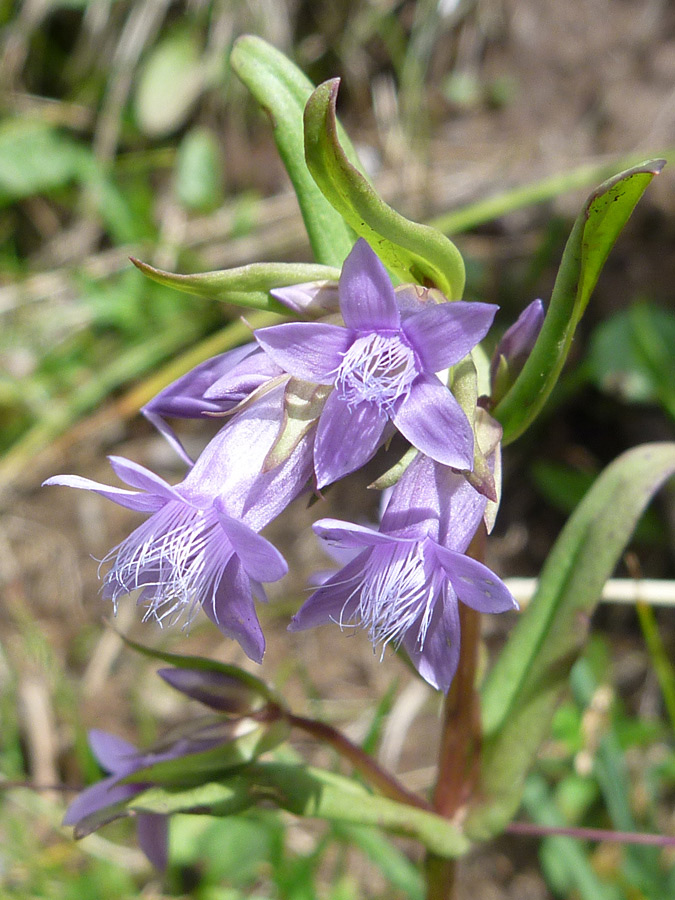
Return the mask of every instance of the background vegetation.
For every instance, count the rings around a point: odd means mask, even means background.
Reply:
[[[314,81],[341,75],[341,117],[384,196],[403,213],[435,223],[454,235],[469,263],[468,298],[500,303],[502,328],[535,296],[547,297],[569,227],[586,189],[633,160],[661,155],[675,159],[675,10],[652,0],[582,0],[570,5],[532,0],[346,0],[342,3],[280,0],[27,0],[0,3],[0,524],[0,779],[0,893],[6,897],[67,898],[191,896],[201,898],[422,897],[411,845],[392,849],[381,837],[355,829],[317,829],[259,814],[218,821],[183,816],[174,821],[172,866],[166,885],[151,874],[124,823],[76,845],[59,825],[67,795],[56,789],[36,793],[15,784],[79,785],[99,776],[86,747],[86,729],[101,726],[142,744],[188,712],[100,621],[110,613],[97,596],[96,562],[133,524],[133,516],[92,497],[39,492],[39,481],[53,472],[72,471],[105,479],[103,454],[114,450],[180,479],[180,468],[136,413],[163,383],[219,349],[236,309],[152,284],[128,263],[129,254],[174,271],[217,269],[261,259],[310,259],[306,237],[266,120],[228,68],[228,52],[239,33],[258,33],[294,59]],[[575,344],[572,362],[539,425],[508,451],[505,493],[491,561],[501,575],[535,575],[565,517],[606,462],[637,442],[672,437],[675,408],[675,279],[673,179],[667,168],[641,205],[612,255]],[[547,824],[579,824],[673,833],[675,685],[672,666],[675,626],[671,610],[605,606],[527,792],[521,817]],[[284,627],[304,587],[300,576],[279,588],[264,615],[270,646],[263,670],[297,705],[340,725],[395,766],[412,789],[428,784],[438,705],[433,693],[402,677],[391,659],[380,665],[365,641],[326,634],[287,636]],[[511,837],[467,860],[463,877],[467,896],[510,897],[664,898],[669,851]],[[645,517],[623,574],[673,578],[675,511],[670,493]],[[138,625],[132,605],[122,608],[117,625],[142,641],[181,645],[244,665],[240,652],[197,624],[187,638]],[[301,507],[281,540],[302,576],[321,560],[306,532],[311,516]],[[357,515],[347,489],[337,487],[330,502]],[[487,647],[500,641],[502,621],[488,624]],[[194,429],[185,428],[186,442],[201,440]]]

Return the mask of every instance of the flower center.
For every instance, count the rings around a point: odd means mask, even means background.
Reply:
[[[170,501],[137,529],[106,557],[105,562],[114,557],[113,565],[105,577],[104,596],[111,599],[115,608],[119,598],[139,588],[143,589],[139,602],[147,608],[143,619],[153,617],[161,625],[165,623],[172,624],[185,615],[185,625],[190,623],[200,606],[208,602],[215,604],[215,594],[224,570],[234,552],[221,528],[214,509],[201,510],[177,501]]]
[[[356,339],[345,353],[337,370],[335,384],[336,388],[349,405],[355,405],[365,401],[375,403],[382,411],[389,412],[395,401],[409,393],[410,387],[418,373],[414,350],[398,335],[384,335],[374,332]]]
[[[436,600],[441,589],[438,579],[428,572],[424,556],[424,544],[419,542],[402,542],[389,545],[379,545],[370,552],[358,577],[358,581],[346,603],[358,597],[358,603],[353,614],[353,623],[366,628],[374,646],[382,644],[382,653],[390,640],[397,647],[409,629],[416,625],[418,646],[422,649],[424,643]]]

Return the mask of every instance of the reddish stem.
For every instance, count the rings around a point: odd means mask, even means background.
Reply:
[[[352,742],[341,733],[327,724],[288,713],[286,717],[290,724],[305,731],[317,739],[328,744],[340,755],[349,761],[373,787],[377,788],[384,796],[401,803],[431,812],[431,805],[424,799],[409,791],[394,777],[379,766],[377,762],[360,747]]]
[[[439,756],[437,781],[433,799],[433,810],[447,818],[453,818],[469,799],[478,778],[481,734],[479,700],[475,687],[480,633],[480,614],[460,602],[459,611],[461,641],[458,668],[445,701],[443,728]],[[426,860],[427,900],[451,900],[454,894],[456,862],[429,854]],[[481,525],[466,553],[481,562],[485,553],[486,531]]]

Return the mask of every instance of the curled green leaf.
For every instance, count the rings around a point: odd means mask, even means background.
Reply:
[[[326,198],[358,235],[366,239],[385,264],[401,279],[440,289],[448,299],[455,300],[462,296],[465,278],[463,259],[455,245],[445,236],[431,227],[410,221],[395,211],[382,200],[365,177],[350,160],[341,143],[337,128],[336,103],[339,79],[333,79],[320,85],[308,100],[304,116],[306,162],[310,172]]]
[[[274,805],[296,815],[379,827],[396,834],[416,839],[433,852],[446,858],[459,857],[468,851],[470,844],[457,825],[433,813],[369,793],[364,787],[350,778],[314,768],[282,763],[265,763],[257,762],[229,778],[186,789],[153,787],[125,803],[128,810],[166,814],[189,811],[218,815],[227,815],[261,802]]]
[[[317,187],[306,166],[303,154],[303,130],[302,119],[304,106],[314,87],[311,81],[281,52],[260,38],[252,35],[244,35],[235,42],[230,58],[232,68],[270,118],[278,151],[295,190],[314,256],[318,262],[333,265],[341,265],[353,245],[355,238],[343,219],[327,201]]]
[[[179,274],[163,271],[132,257],[131,261],[144,275],[159,283],[186,292],[251,308],[262,309],[288,314],[289,309],[269,295],[269,290],[307,282],[338,281],[340,269],[316,264],[292,263],[254,263],[230,269],[194,274]]]
[[[590,195],[574,225],[565,249],[544,323],[534,347],[517,379],[492,412],[504,429],[504,444],[510,443],[522,434],[538,415],[555,384],[565,361],[577,326],[585,310],[606,259],[619,234],[648,185],[665,164],[665,160],[654,160],[627,170],[604,182]]]

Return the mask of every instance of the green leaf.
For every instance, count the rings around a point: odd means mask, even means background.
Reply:
[[[627,402],[660,402],[675,418],[675,314],[647,303],[639,303],[612,316],[597,327],[591,338],[587,359],[589,377],[600,390],[617,395]]]
[[[552,836],[544,839],[541,846],[540,856],[543,870],[548,883],[557,896],[568,896],[573,893],[585,900],[619,900],[620,893],[615,886],[602,881],[594,870],[584,849],[577,840],[568,837]],[[537,823],[547,827],[561,827],[566,825],[545,782],[540,776],[532,775],[528,780],[524,797],[526,810],[531,818]]]
[[[445,236],[431,227],[412,222],[395,211],[382,200],[364,176],[351,161],[341,145],[336,116],[336,100],[340,79],[332,79],[319,86],[310,97],[305,110],[305,157],[310,171],[324,195],[358,235],[365,238],[385,264],[401,279],[440,289],[448,299],[459,299],[463,292],[465,276],[463,260],[456,246]]]
[[[315,281],[337,281],[341,270],[324,265],[296,263],[255,263],[231,269],[185,275],[166,272],[134,258],[130,258],[134,265],[147,276],[153,280],[178,290],[247,307],[274,311],[289,315],[289,309],[268,295],[271,289]]]
[[[392,886],[410,900],[423,900],[425,895],[422,877],[418,867],[399,849],[377,830],[358,825],[347,825],[343,823],[334,823],[333,834],[349,846],[357,848],[368,857]]]
[[[223,197],[222,163],[216,138],[212,130],[206,127],[198,127],[190,130],[181,141],[177,154],[175,179],[177,195],[181,203],[187,210],[205,213],[214,210],[221,204]]]
[[[239,682],[250,690],[252,695],[257,695],[266,701],[279,705],[283,705],[274,691],[260,679],[248,672],[236,666],[200,656],[177,654],[145,646],[134,641],[124,635],[120,635],[125,644],[142,655],[168,663],[178,668],[217,672]]]
[[[190,811],[218,815],[227,815],[261,802],[274,805],[296,815],[364,825],[373,825],[397,834],[417,839],[437,855],[450,858],[462,855],[469,849],[469,842],[455,824],[435,814],[371,794],[352,779],[321,770],[283,763],[256,763],[227,779],[187,789],[154,787],[126,802],[126,809],[167,814]]]
[[[150,137],[165,137],[183,125],[203,90],[205,82],[205,72],[198,40],[193,30],[179,27],[160,41],[152,51],[142,68],[138,79],[134,102],[135,117],[140,129]]]
[[[177,758],[158,762],[144,767],[121,779],[120,783],[183,786],[219,777],[231,770],[251,762],[264,753],[276,747],[288,738],[290,726],[286,720],[280,719],[273,722],[258,722],[248,717],[228,719],[223,716],[209,716],[199,720],[188,722],[168,733],[161,742],[145,752],[161,753],[177,742],[186,747],[186,752]],[[222,740],[218,746],[198,752],[188,752],[191,745],[198,745],[201,740]]]
[[[548,311],[539,337],[522,371],[506,395],[493,410],[493,414],[504,427],[504,445],[514,440],[526,430],[541,410],[559,376],[568,353],[576,327],[584,312],[608,254],[638,201],[653,178],[665,165],[664,160],[654,160],[620,173],[597,188],[589,197],[573,228],[565,249],[554,287]]]
[[[231,66],[270,118],[277,148],[295,190],[316,262],[340,267],[353,245],[355,237],[342,218],[326,200],[311,177],[304,160],[303,139],[303,110],[314,86],[298,68],[282,53],[260,38],[246,34],[235,42],[230,59]]]
[[[90,151],[49,125],[35,120],[8,119],[0,125],[0,207],[25,197],[62,187],[74,181],[83,181],[91,176],[94,168],[94,161]]]
[[[665,480],[675,472],[675,443],[655,443],[637,447],[618,458],[601,474],[565,526],[544,567],[535,596],[512,633],[510,639],[485,682],[482,693],[484,738],[479,793],[480,799],[468,817],[467,832],[473,836],[493,835],[502,831],[519,805],[525,776],[548,729],[550,721],[575,659],[579,656],[587,636],[589,619],[607,578],[611,575],[647,503]]]

